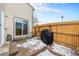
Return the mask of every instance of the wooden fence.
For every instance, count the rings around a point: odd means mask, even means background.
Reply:
[[[59,44],[63,45],[67,47],[69,47],[78,51],[79,49],[79,22],[77,21],[73,22],[66,22],[54,23],[46,24],[35,26],[32,28],[33,36],[40,36],[41,30],[45,29],[49,29],[53,32],[54,42],[58,43]]]

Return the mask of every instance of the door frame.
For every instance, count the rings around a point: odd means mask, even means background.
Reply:
[[[1,21],[0,19],[1,23],[1,27],[0,25],[1,29],[1,34],[0,43],[0,47],[4,44],[5,40],[4,33],[4,24],[5,14],[3,10],[0,10],[0,17]]]

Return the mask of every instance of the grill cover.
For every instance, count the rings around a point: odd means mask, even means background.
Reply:
[[[53,37],[51,36],[53,36],[51,31],[47,29],[45,29],[41,31],[41,39],[45,44],[50,45],[51,45],[53,41]]]

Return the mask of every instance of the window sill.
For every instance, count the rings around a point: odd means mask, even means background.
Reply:
[[[27,35],[21,35],[15,36],[15,39],[20,39],[18,38],[22,39],[28,37],[28,33]]]

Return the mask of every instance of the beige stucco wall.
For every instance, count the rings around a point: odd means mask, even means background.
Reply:
[[[13,29],[14,23],[13,25],[14,20],[14,17],[17,17],[25,19],[28,21],[28,30],[29,28],[28,32],[32,32],[32,20],[33,8],[28,5],[29,4],[23,3],[12,3],[14,4],[10,3],[11,4],[8,3],[4,5],[6,6],[4,7],[5,9],[5,14],[6,14],[5,18],[6,16],[5,21],[5,40],[7,35],[7,34],[11,34],[12,36],[13,37],[15,33],[14,32],[14,27]],[[20,38],[22,36],[23,37],[21,34]]]

